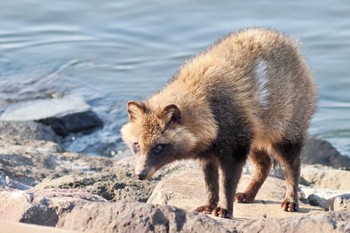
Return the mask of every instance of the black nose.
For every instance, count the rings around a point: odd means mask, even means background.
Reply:
[[[140,180],[144,180],[145,179],[147,175],[146,171],[142,171],[138,174],[137,175],[139,179]]]

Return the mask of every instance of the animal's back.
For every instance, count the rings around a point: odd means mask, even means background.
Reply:
[[[203,98],[218,105],[228,104],[232,107],[223,112],[226,120],[234,110],[240,112],[251,127],[254,134],[254,138],[256,142],[264,143],[268,141],[277,141],[284,137],[293,140],[287,137],[302,137],[307,129],[311,116],[315,110],[316,96],[316,87],[310,70],[299,50],[298,42],[280,32],[264,29],[250,29],[229,35],[210,47],[204,52],[184,65],[173,82],[167,87],[171,90],[174,86],[182,86],[182,92],[189,92],[199,99]]]

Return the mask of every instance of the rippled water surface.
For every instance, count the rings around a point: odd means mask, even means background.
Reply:
[[[119,133],[120,126],[126,122],[125,104],[127,100],[145,98],[165,84],[183,62],[229,32],[246,27],[266,26],[275,28],[301,39],[304,53],[313,68],[319,88],[319,100],[318,111],[313,120],[310,131],[311,135],[330,140],[342,153],[350,155],[350,4],[349,0],[293,1],[262,0],[258,2],[236,1],[183,1],[150,1],[122,0],[106,1],[102,0],[72,1],[17,0],[13,1],[0,0],[0,82],[6,86],[6,91],[0,95],[19,100],[27,98],[40,98],[66,94],[71,92],[81,94],[103,119],[106,127],[92,135],[75,137],[66,142],[69,149],[89,153],[112,154],[123,148]]]

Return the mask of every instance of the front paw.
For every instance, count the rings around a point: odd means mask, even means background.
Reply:
[[[198,207],[194,210],[197,212],[201,213],[210,214],[215,208],[214,206],[210,205],[205,205],[203,206]]]
[[[297,203],[293,201],[284,200],[281,205],[281,207],[284,211],[289,212],[294,212],[298,211],[298,207],[299,208]]]
[[[232,218],[232,213],[228,210],[221,207],[216,207],[211,213],[212,215],[223,218]]]
[[[252,198],[249,194],[245,193],[236,193],[234,198],[235,202],[240,203],[250,203],[254,202],[254,198]]]

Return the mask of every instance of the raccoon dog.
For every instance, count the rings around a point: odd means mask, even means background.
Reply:
[[[316,86],[309,68],[300,51],[297,42],[281,33],[268,29],[248,29],[230,34],[184,64],[170,82],[160,91],[142,102],[129,101],[127,107],[129,122],[121,128],[122,139],[130,146],[136,158],[135,172],[140,180],[149,179],[161,167],[175,160],[192,159],[199,160],[203,168],[205,180],[208,191],[208,203],[195,209],[199,212],[210,213],[218,217],[232,218],[233,201],[248,203],[253,202],[258,191],[268,175],[271,167],[271,159],[278,161],[286,170],[286,195],[281,205],[283,210],[292,212],[298,209],[297,189],[300,172],[300,153],[304,142],[311,117],[315,110],[316,102]],[[236,193],[236,188],[245,162],[249,158],[256,167],[250,182],[243,193]]]

